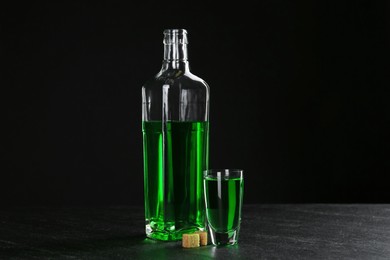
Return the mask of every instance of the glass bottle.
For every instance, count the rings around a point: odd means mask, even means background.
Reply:
[[[147,237],[159,240],[170,241],[181,239],[183,233],[205,229],[205,215],[203,195],[202,174],[208,167],[209,92],[209,88],[205,81],[190,72],[187,50],[188,39],[186,29],[168,29],[163,31],[164,37],[164,58],[160,72],[142,86],[142,122],[144,157],[144,188],[146,231]]]

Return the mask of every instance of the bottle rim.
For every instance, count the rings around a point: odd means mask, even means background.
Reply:
[[[185,29],[165,29],[163,32],[163,34],[187,34],[187,30]]]
[[[183,29],[165,29],[163,33],[164,35],[163,43],[166,45],[178,44],[182,44],[183,45],[188,44],[187,30]]]

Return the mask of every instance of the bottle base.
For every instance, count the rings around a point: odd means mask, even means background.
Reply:
[[[182,239],[182,235],[188,233],[192,233],[198,231],[204,231],[204,228],[199,227],[195,227],[189,228],[173,231],[166,231],[162,230],[162,231],[153,230],[150,226],[151,225],[146,225],[146,236],[151,239],[155,240],[164,241],[177,241]]]

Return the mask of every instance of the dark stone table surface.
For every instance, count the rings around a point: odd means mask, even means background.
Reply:
[[[211,258],[224,259],[372,259],[390,259],[390,204],[259,204],[257,205],[244,205],[241,228],[240,242],[237,246],[223,247],[206,246],[192,249],[182,249],[180,242],[162,242],[146,239],[144,233],[144,218],[143,207],[130,206],[106,207],[17,207],[0,210],[0,259],[159,259],[207,259]]]

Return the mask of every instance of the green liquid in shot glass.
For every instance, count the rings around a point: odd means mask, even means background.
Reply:
[[[217,232],[224,233],[237,229],[241,220],[241,211],[242,195],[243,181],[239,178],[224,178],[222,177],[220,183],[216,177],[206,177],[205,180],[206,206],[206,213],[209,225]]]

